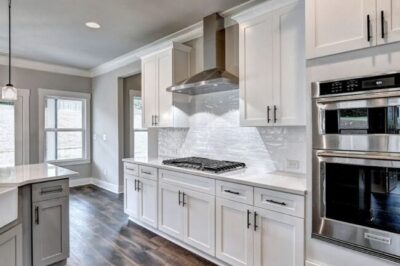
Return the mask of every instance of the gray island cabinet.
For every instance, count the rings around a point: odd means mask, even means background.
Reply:
[[[77,173],[49,164],[37,164],[39,165],[19,166],[7,171],[8,176],[4,177],[5,175],[4,170],[0,169],[0,187],[11,187],[13,186],[18,188],[18,218],[0,228],[0,266],[30,266],[65,265],[66,261],[69,256],[69,178],[77,175]],[[9,210],[0,208],[0,215],[2,215],[1,210],[6,212]]]

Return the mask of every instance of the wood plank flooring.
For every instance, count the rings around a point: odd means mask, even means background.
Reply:
[[[112,265],[117,266],[144,265],[148,266],[167,265],[181,266],[194,265],[214,265],[206,260],[143,228],[136,225],[128,220],[127,216],[123,212],[123,194],[117,195],[91,185],[86,186],[71,188],[70,193],[70,257],[67,262],[67,266],[93,266]]]

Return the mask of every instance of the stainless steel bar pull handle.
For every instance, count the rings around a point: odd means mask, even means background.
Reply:
[[[233,191],[229,190],[224,190],[224,192],[237,195],[241,195],[239,194],[241,193]]]
[[[274,105],[274,123],[278,122],[277,121],[277,107],[278,106]]]
[[[135,181],[134,186],[134,190],[137,191],[137,181],[135,178],[134,183]]]
[[[182,194],[182,206],[185,206],[186,205],[185,198],[186,195],[183,191]]]
[[[63,190],[62,186],[57,186],[53,187],[43,188],[42,189],[40,193],[41,195],[55,193],[59,193],[63,191]]]
[[[266,202],[268,202],[274,204],[285,206],[288,205],[284,202],[281,202],[269,199],[270,200],[266,200]]]
[[[254,231],[257,231],[258,226],[257,225],[257,214],[258,216],[257,212],[254,212]]]
[[[250,217],[251,213],[248,209],[247,211],[247,228],[250,228],[251,224],[250,221]]]
[[[35,208],[35,223],[38,224],[39,224],[39,208],[37,205]]]
[[[271,107],[267,106],[267,123],[270,123],[271,119],[270,118],[270,108]]]
[[[384,12],[382,9],[381,14],[381,38],[384,39],[385,37],[385,21]]]
[[[140,185],[140,180],[137,180],[137,191],[140,191],[141,190]]]
[[[179,191],[178,198],[178,205],[181,205],[181,191]]]
[[[370,15],[367,15],[367,41],[370,42],[372,37],[371,34],[371,26]]]

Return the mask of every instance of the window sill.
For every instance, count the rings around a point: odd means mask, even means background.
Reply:
[[[91,160],[89,159],[82,159],[80,160],[69,160],[51,161],[46,161],[46,163],[53,164],[57,166],[68,166],[77,165],[90,164],[91,162]]]

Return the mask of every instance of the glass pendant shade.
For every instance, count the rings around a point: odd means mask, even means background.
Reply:
[[[2,88],[1,91],[1,100],[8,101],[16,101],[17,99],[17,90],[12,84],[8,84]]]

